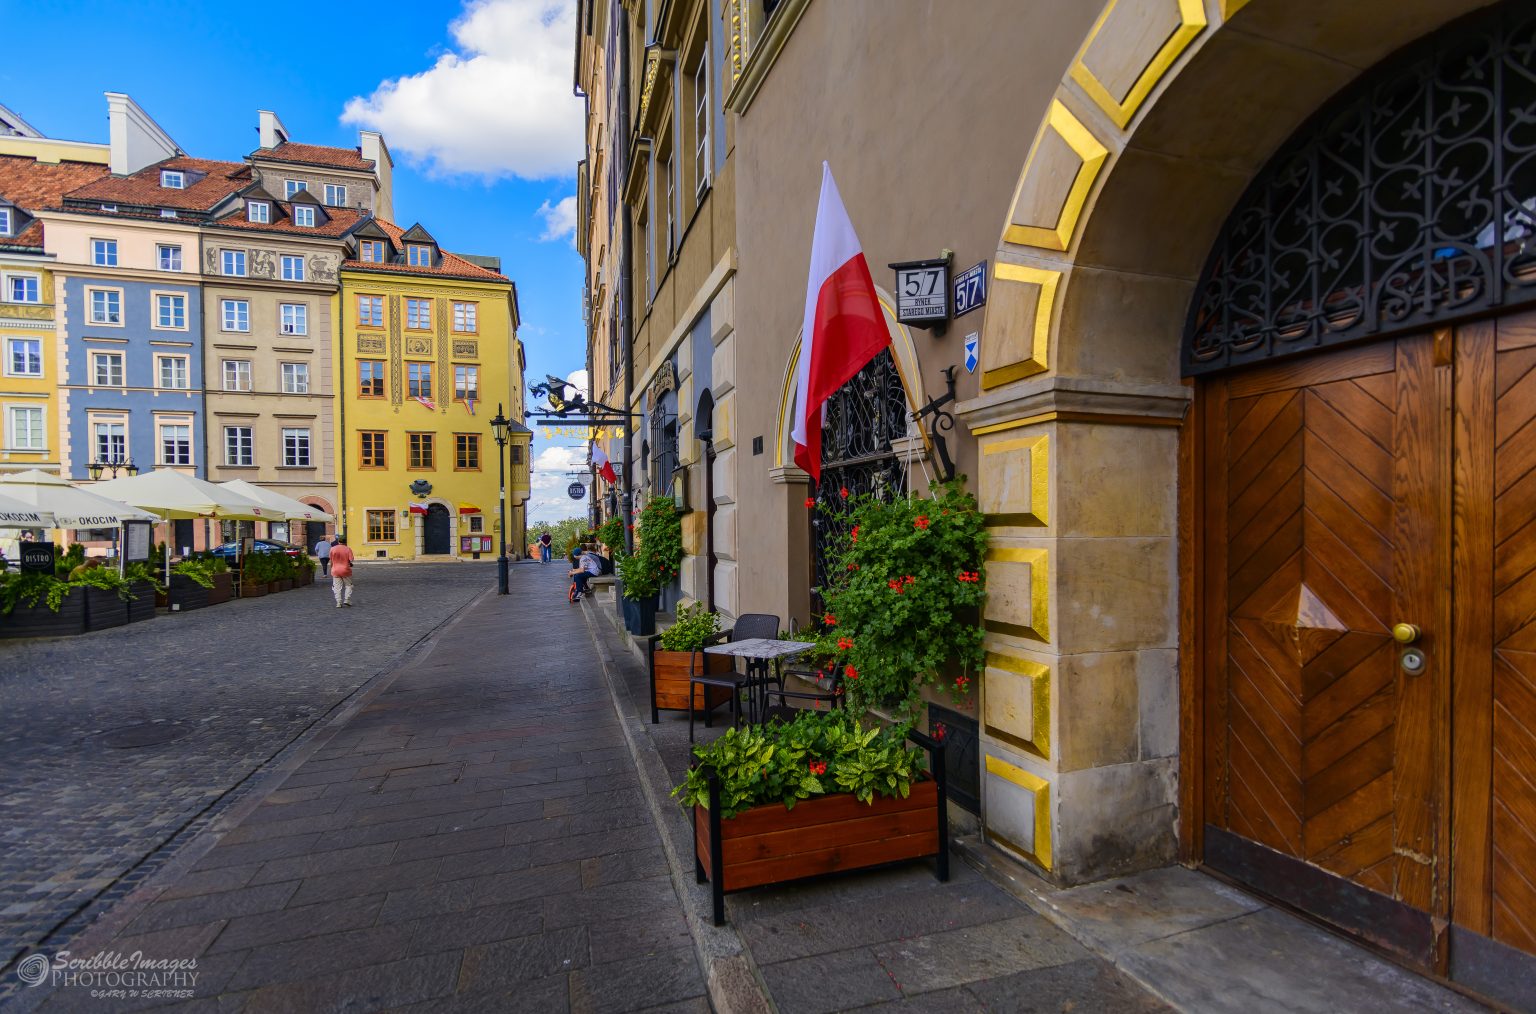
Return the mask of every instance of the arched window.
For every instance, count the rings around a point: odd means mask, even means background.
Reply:
[[[1536,10],[1528,3],[1507,3],[1412,46],[1351,87],[1307,124],[1251,186],[1225,225],[1190,307],[1183,372],[1197,374],[1343,343],[1372,335],[1412,330],[1492,308],[1536,301]]]

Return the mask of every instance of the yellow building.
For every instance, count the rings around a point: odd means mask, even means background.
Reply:
[[[523,423],[523,355],[517,332],[519,321],[515,288],[494,259],[449,254],[419,224],[406,231],[374,218],[351,232],[349,258],[342,265],[337,309],[338,445],[341,526],[359,559],[471,558],[477,553],[493,558],[498,551],[498,459],[491,423],[499,404],[515,425],[506,452],[508,553],[516,556],[524,544],[531,436]]]
[[[13,121],[0,109],[0,227],[0,382],[0,472],[40,468],[57,472],[61,461],[61,424],[55,390],[60,381],[58,349],[55,340],[57,298],[54,291],[53,258],[44,253],[43,226],[35,217],[37,210],[57,205],[62,195],[107,174],[108,146],[46,139],[19,121]]]

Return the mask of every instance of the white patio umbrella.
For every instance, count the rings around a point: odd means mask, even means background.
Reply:
[[[59,476],[36,469],[32,469],[0,477],[0,493],[52,515],[54,528],[71,529],[113,528],[127,521],[159,521],[158,517],[144,509],[73,485]]]
[[[333,516],[315,507],[274,491],[259,486],[244,480],[236,479],[217,484],[250,499],[281,512],[291,521],[329,522],[336,520]]]
[[[132,476],[95,483],[91,488],[102,495],[119,499],[169,520],[204,518],[227,520],[285,520],[285,515],[223,486],[167,469],[159,469]]]
[[[53,513],[40,510],[34,506],[23,501],[0,494],[0,529],[9,528],[56,528]]]

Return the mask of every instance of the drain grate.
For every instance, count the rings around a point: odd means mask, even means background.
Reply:
[[[94,737],[97,742],[111,749],[132,749],[160,745],[176,741],[189,736],[193,729],[182,725],[169,723],[143,723],[104,732]]]

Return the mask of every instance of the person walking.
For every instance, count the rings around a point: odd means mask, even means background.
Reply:
[[[329,557],[333,591],[337,608],[350,607],[353,587],[353,570],[354,554],[346,544],[346,538],[338,533],[335,537],[335,544],[331,547]]]
[[[541,563],[546,564],[550,563],[552,558],[552,536],[547,530],[539,536],[538,544],[539,542]]]
[[[331,541],[329,537],[323,537],[316,544],[314,548],[314,555],[318,560],[321,567],[323,577],[330,575],[329,562],[331,550]]]

